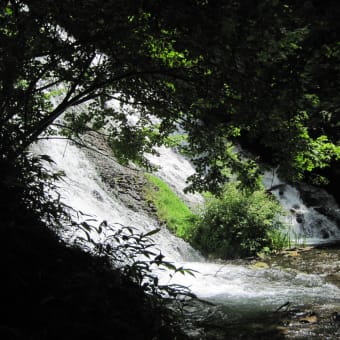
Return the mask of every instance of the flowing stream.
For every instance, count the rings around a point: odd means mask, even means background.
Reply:
[[[273,311],[288,301],[293,302],[295,306],[324,304],[331,305],[333,309],[340,310],[340,289],[335,285],[326,281],[324,276],[316,274],[283,269],[279,266],[260,268],[245,263],[225,262],[209,262],[189,245],[171,234],[163,226],[160,232],[152,236],[155,242],[167,260],[197,271],[196,276],[177,274],[173,277],[171,282],[189,286],[194,293],[200,298],[222,306],[224,316],[231,320],[248,315],[264,312]],[[44,140],[35,145],[33,151],[38,154],[48,154],[56,162],[50,166],[56,170],[63,170],[66,176],[58,185],[62,200],[70,206],[84,213],[87,218],[96,218],[99,222],[103,220],[135,227],[141,232],[145,233],[159,227],[156,221],[145,213],[133,211],[111,195],[100,178],[94,164],[89,159],[84,152],[65,140]],[[198,195],[184,195],[185,179],[195,171],[187,160],[173,151],[165,148],[160,148],[160,157],[149,156],[150,161],[160,167],[158,175],[165,181],[187,202],[193,207],[202,203],[202,197]],[[313,222],[316,212],[310,210],[302,203],[297,191],[293,188],[286,186],[283,192],[278,188],[275,193],[285,207],[293,213],[296,219],[297,209],[303,214],[303,223],[294,223],[295,232],[301,234],[303,230],[307,230],[306,239],[312,243],[320,241],[320,237]],[[339,230],[335,224],[324,217],[317,215],[317,219],[322,220],[323,228],[328,228],[330,237],[339,238]],[[279,179],[275,176],[274,183],[268,175],[265,181],[272,185],[280,184]],[[170,279],[163,273],[160,279],[166,282]]]

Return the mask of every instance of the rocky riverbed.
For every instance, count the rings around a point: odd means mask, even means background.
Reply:
[[[309,339],[340,339],[340,297],[330,296],[334,300],[331,302],[321,302],[303,305],[294,301],[288,301],[272,310],[250,313],[240,313],[238,318],[231,318],[227,315],[231,311],[222,306],[206,304],[201,301],[193,301],[186,306],[187,318],[195,321],[196,329],[191,331],[191,336],[196,339]],[[333,244],[320,247],[307,247],[287,250],[275,255],[260,258],[244,260],[238,260],[227,262],[262,270],[279,269],[288,273],[293,273],[297,275],[310,274],[320,277],[327,283],[340,287],[340,244]]]

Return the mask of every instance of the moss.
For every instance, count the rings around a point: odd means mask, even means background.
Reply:
[[[191,236],[192,226],[191,222],[194,217],[194,215],[188,207],[173,191],[166,183],[154,175],[146,174],[146,178],[148,179],[148,184],[145,189],[145,193],[146,199],[152,201],[156,208],[158,218],[162,222],[166,223],[167,227],[178,236],[184,238],[185,240],[189,240]]]

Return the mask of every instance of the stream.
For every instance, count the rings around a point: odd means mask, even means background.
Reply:
[[[171,282],[187,286],[196,294],[199,300],[188,302],[184,310],[187,333],[193,339],[282,339],[286,338],[303,339],[340,339],[340,248],[336,245],[340,237],[340,230],[336,224],[312,208],[307,207],[302,201],[297,190],[280,182],[276,176],[264,178],[271,186],[279,185],[273,192],[287,210],[287,220],[292,221],[292,236],[302,240],[307,245],[270,258],[210,262],[182,240],[174,236],[164,227],[152,237],[166,260],[196,271],[195,276],[175,274]],[[139,232],[145,233],[160,227],[155,219],[141,210],[133,210],[111,193],[107,185],[98,174],[98,165],[84,152],[68,141],[56,140],[41,140],[32,150],[38,154],[47,154],[56,162],[49,166],[54,170],[63,170],[66,176],[58,184],[62,202],[83,213],[74,217],[95,220],[98,224],[103,220],[137,228]],[[159,167],[158,175],[165,181],[194,209],[204,201],[200,195],[184,195],[185,179],[194,172],[190,163],[180,155],[169,149],[163,147],[159,149],[160,157],[149,156],[149,160]],[[166,283],[170,282],[169,273],[160,273],[160,281]],[[333,246],[316,247],[333,241]],[[74,237],[68,232],[68,239]]]

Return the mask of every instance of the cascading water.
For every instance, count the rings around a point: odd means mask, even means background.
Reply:
[[[43,140],[33,147],[33,151],[38,154],[49,154],[53,160],[52,170],[58,171],[62,170],[65,174],[63,178],[58,184],[61,199],[65,204],[82,213],[73,217],[77,219],[90,220],[96,219],[98,225],[103,221],[107,221],[110,223],[136,227],[140,233],[147,233],[159,227],[157,222],[145,214],[138,213],[128,208],[116,199],[105,190],[105,185],[98,175],[95,168],[91,163],[82,150],[64,140],[55,139],[57,140]],[[200,260],[201,256],[191,248],[188,244],[172,235],[165,227],[157,235],[157,243],[163,255],[175,261],[186,260]],[[163,247],[164,243],[168,246]],[[96,237],[95,233],[92,237]]]
[[[172,261],[177,265],[196,270],[195,276],[176,274],[172,279],[171,283],[178,283],[189,287],[199,297],[223,305],[229,318],[236,317],[245,313],[273,310],[288,301],[293,301],[297,305],[302,305],[328,301],[340,305],[340,290],[335,286],[326,282],[323,277],[274,268],[256,269],[246,265],[236,265],[225,262],[213,263],[207,261],[197,252],[182,240],[169,233],[164,227],[161,231],[153,236],[155,242],[168,261]],[[156,221],[145,214],[131,210],[108,193],[94,166],[83,151],[63,140],[46,140],[38,143],[34,148],[34,152],[40,154],[48,154],[56,163],[52,166],[57,170],[63,170],[67,176],[59,183],[59,191],[64,202],[73,208],[95,217],[99,221],[104,220],[136,227],[141,232],[148,232],[159,227]],[[159,175],[173,187],[178,193],[182,193],[186,178],[194,171],[189,162],[179,155],[169,149],[159,148],[161,158],[149,158],[156,165],[160,167]],[[200,196],[186,196],[186,200],[192,204],[202,202]],[[162,276],[160,280],[168,280],[168,276]]]
[[[323,299],[327,297],[330,289],[340,300],[339,289],[331,285],[327,285],[319,276],[284,271],[277,269],[258,270],[233,264],[201,263],[195,262],[186,265],[200,273],[199,279],[183,277],[177,279],[179,283],[190,286],[194,292],[200,296],[216,302],[221,302],[226,305],[238,309],[242,308],[261,309],[271,306],[276,306],[285,301],[293,299],[298,303],[306,303]],[[263,180],[267,187],[278,187],[274,191],[280,202],[287,211],[287,221],[293,225],[295,235],[302,237],[309,243],[320,243],[324,241],[321,232],[315,226],[317,221],[322,221],[324,227],[334,239],[340,238],[340,231],[335,224],[312,208],[307,208],[303,203],[297,190],[289,185],[285,185],[275,174],[273,179],[270,173],[266,173]],[[162,147],[159,150],[159,157],[153,156],[148,156],[149,161],[159,168],[157,175],[170,185],[182,198],[192,206],[203,203],[203,198],[199,195],[184,194],[183,190],[186,185],[186,178],[194,173],[194,168],[184,157],[168,148]],[[304,220],[299,222],[297,217],[300,212]],[[298,211],[293,211],[294,206]],[[294,217],[294,222],[291,222]]]
[[[167,183],[174,191],[180,197],[190,206],[193,208],[196,206],[202,205],[204,201],[202,195],[189,193],[184,194],[184,190],[187,185],[186,181],[188,177],[194,173],[194,169],[190,163],[184,159],[184,157],[169,148],[163,147],[158,148],[159,154],[158,156],[154,155],[147,155],[147,159],[154,165],[158,168],[157,175]]]
[[[340,240],[340,230],[335,221],[332,221],[320,213],[313,207],[307,207],[303,201],[298,190],[280,180],[275,171],[272,172],[266,171],[263,177],[264,184],[275,196],[279,201],[287,213],[286,217],[284,222],[287,224],[293,242],[303,242],[307,244],[317,244],[339,240]],[[336,210],[340,210],[338,206]],[[321,205],[324,202],[320,202]]]

